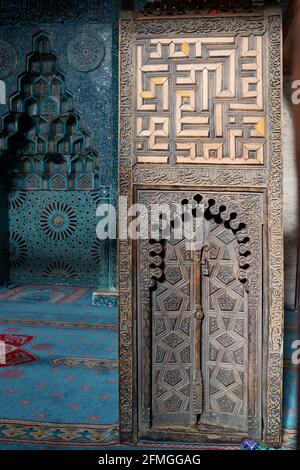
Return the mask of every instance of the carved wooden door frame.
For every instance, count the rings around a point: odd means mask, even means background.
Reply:
[[[130,13],[124,14],[120,22],[120,173],[119,177],[120,195],[128,197],[128,204],[136,202],[136,189],[142,189],[193,189],[199,192],[208,190],[224,192],[228,191],[253,193],[260,194],[264,201],[264,227],[263,231],[264,263],[263,270],[266,275],[263,290],[263,353],[262,357],[264,369],[262,397],[263,429],[262,437],[265,442],[272,445],[279,445],[281,436],[282,376],[283,326],[283,241],[282,218],[281,100],[281,14],[278,9],[269,9],[255,14],[232,14],[209,17],[161,18],[157,19],[137,17]],[[141,162],[136,165],[134,157],[135,75],[134,45],[137,38],[160,36],[167,34],[188,36],[199,32],[203,35],[213,33],[246,33],[253,31],[267,36],[267,83],[268,87],[267,106],[268,149],[264,162],[253,166],[231,165],[231,167],[196,164],[181,165],[171,164],[154,165]],[[135,264],[134,254],[135,246],[131,240],[119,240],[119,277],[120,299],[119,315],[120,325],[120,429],[121,439],[138,440],[137,402],[138,392],[137,388],[136,339],[136,307],[134,295],[134,277],[133,272]]]

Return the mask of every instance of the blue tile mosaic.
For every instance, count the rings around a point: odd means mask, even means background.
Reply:
[[[7,192],[0,187],[0,222],[1,220],[0,227],[0,286],[6,283],[8,279],[8,216],[7,203],[8,205],[7,196]]]
[[[103,200],[117,202],[117,120],[118,80],[112,78],[118,75],[118,20],[120,0],[88,0],[71,2],[29,1],[25,2],[7,1],[0,11],[0,47],[3,58],[0,69],[0,78],[4,77],[9,100],[6,106],[1,105],[0,149],[1,153],[1,172],[6,169],[5,187],[9,189],[9,206],[10,260],[9,280],[14,283],[53,283],[86,284],[106,288],[116,287],[117,276],[116,265],[116,242],[101,242],[96,239],[96,204]],[[0,237],[2,251],[7,259],[7,231],[2,226]],[[1,284],[7,276],[1,255]],[[3,219],[5,193],[0,195],[0,208]]]
[[[99,191],[13,191],[9,193],[10,265],[10,281],[14,284],[28,284],[29,280],[32,284],[64,284],[97,286],[100,270],[104,272],[108,278],[110,274],[110,267],[107,246],[99,241],[96,237],[96,226],[97,222],[96,213],[97,203],[104,193]]]

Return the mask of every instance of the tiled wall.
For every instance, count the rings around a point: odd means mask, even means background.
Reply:
[[[48,1],[34,2],[7,1],[0,14],[0,50],[6,61],[0,68],[7,90],[7,96],[11,98],[6,106],[1,105],[1,115],[6,117],[2,124],[2,140],[1,164],[11,168],[13,176],[5,180],[9,193],[10,269],[10,281],[15,284],[26,283],[57,283],[84,284],[108,288],[116,285],[116,243],[98,242],[96,238],[96,207],[101,202],[116,201],[117,173],[117,49],[119,1],[88,0],[84,2],[52,2],[52,11]],[[28,92],[26,73],[30,75],[31,67],[40,67],[28,63],[25,56],[34,51],[33,38],[40,30],[49,37],[51,50],[58,58],[55,68],[68,95],[53,96],[50,82],[49,103],[46,98],[41,105],[40,89],[46,84],[35,83]],[[67,143],[78,136],[69,138],[68,115],[80,115],[79,133],[86,137],[79,150],[66,149]],[[69,154],[88,153],[90,148],[96,152],[94,160],[100,163],[92,171],[95,177],[92,182],[87,169],[89,163],[84,155],[71,164]],[[50,145],[52,124],[56,114],[61,118],[56,127],[62,126],[55,138],[56,142]],[[19,117],[15,116],[20,111],[30,118],[29,129],[23,132]],[[78,52],[77,38],[86,38],[82,55]],[[64,164],[55,159],[55,154],[67,153]],[[15,149],[13,140],[16,133],[18,142],[24,142],[23,148]],[[41,162],[37,158],[43,151],[53,155]],[[70,97],[71,104],[63,109],[62,101]],[[1,240],[5,240],[6,232],[1,224]],[[1,200],[2,214],[6,206],[3,194]],[[41,124],[37,117],[44,117],[46,122]]]
[[[298,232],[297,187],[297,180],[296,163],[294,147],[292,111],[291,106],[292,80],[290,76],[285,76],[284,83],[283,121],[282,143],[283,155],[283,184],[284,206],[284,221],[285,243],[285,303],[288,308],[294,309],[295,303],[296,276],[297,268],[297,245],[299,238]]]
[[[1,175],[0,177],[0,286],[6,283],[8,278],[8,216],[7,203],[8,205],[7,196],[7,192],[3,189],[1,189]]]

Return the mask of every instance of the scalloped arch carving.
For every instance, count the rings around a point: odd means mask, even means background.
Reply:
[[[138,314],[141,332],[141,346],[144,352],[141,361],[142,375],[141,392],[141,428],[147,428],[151,420],[158,426],[172,423],[203,426],[203,421],[214,425],[216,413],[226,413],[224,420],[232,423],[233,428],[248,430],[248,417],[259,413],[254,402],[248,403],[247,397],[253,393],[250,375],[258,373],[259,366],[254,337],[260,337],[261,295],[259,284],[262,275],[261,266],[261,252],[255,248],[262,244],[261,233],[263,204],[261,194],[233,193],[222,194],[214,192],[163,190],[159,191],[143,190],[138,191],[138,202],[145,205],[149,210],[154,206],[178,204],[195,208],[199,204],[203,205],[204,232],[203,247],[200,253],[187,250],[186,240],[177,240],[172,237],[155,241],[138,240],[137,256],[140,261],[137,266],[139,283]],[[203,366],[198,369],[195,348],[197,343],[202,356],[206,358]],[[165,382],[163,376],[165,369],[177,377],[176,383]],[[199,267],[207,261],[208,273],[198,278]],[[171,399],[176,401],[179,406],[175,410],[167,405]],[[197,388],[191,377],[198,371],[199,377]],[[182,336],[182,324],[188,325],[187,336]],[[199,324],[195,319],[199,301],[201,305],[199,312]],[[182,381],[176,374],[183,370],[189,370],[188,374],[182,374]],[[197,277],[201,283],[200,293],[194,281]],[[202,339],[200,343],[196,339],[200,333]],[[246,335],[251,330],[251,339]],[[199,403],[199,395],[204,397]],[[175,223],[176,216],[170,220]],[[219,425],[223,422],[219,416]]]

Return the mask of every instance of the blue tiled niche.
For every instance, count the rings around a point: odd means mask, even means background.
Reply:
[[[0,163],[3,176],[0,188],[0,212],[1,216],[0,235],[0,281],[16,284],[54,284],[89,285],[109,289],[116,287],[116,243],[96,240],[96,208],[100,202],[117,202],[117,165],[118,31],[119,1],[98,0],[53,2],[52,1],[7,1],[0,11],[0,52],[3,58],[0,68],[0,78],[5,81],[7,92],[7,105],[1,105]],[[9,230],[9,261],[7,244]]]

